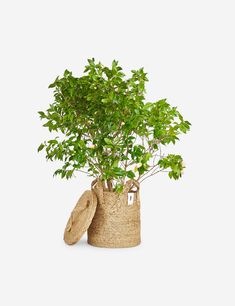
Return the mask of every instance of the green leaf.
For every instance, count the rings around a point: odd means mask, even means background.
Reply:
[[[39,114],[41,119],[46,118],[46,116],[44,112],[40,111],[37,113]]]
[[[43,151],[43,148],[46,146],[44,144],[40,144],[40,145],[37,150],[39,153],[42,149]]]
[[[59,142],[55,139],[53,140],[49,140],[48,143],[51,144],[57,144]]]
[[[114,169],[113,167],[113,171],[116,176],[120,177],[121,176],[125,176],[126,173],[124,169],[123,171],[123,169],[119,167],[115,167]]]
[[[53,176],[57,176],[57,175],[61,174],[62,170],[60,169],[59,169],[55,171],[53,175]]]
[[[135,177],[135,173],[134,175],[133,171],[127,171],[127,177],[131,179],[134,179]]]
[[[105,143],[109,145],[113,145],[112,141],[110,139],[106,138],[104,138]]]
[[[118,167],[119,161],[117,160],[116,159],[113,163],[112,167],[116,167],[114,168]]]
[[[95,61],[95,59],[93,58],[91,59],[89,59],[87,60],[90,65],[94,65]]]
[[[125,187],[121,184],[117,184],[115,187],[115,191],[118,193],[121,193],[123,191],[123,187]]]
[[[112,70],[115,70],[118,64],[118,61],[114,60],[113,59],[112,66]]]
[[[66,174],[66,178],[68,179],[72,177],[73,173],[74,170],[68,170]]]

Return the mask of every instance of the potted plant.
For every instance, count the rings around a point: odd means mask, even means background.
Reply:
[[[126,247],[138,245],[140,241],[140,210],[139,187],[143,181],[160,172],[167,172],[169,177],[176,180],[180,178],[185,167],[181,156],[173,154],[164,155],[163,150],[165,146],[176,143],[180,134],[188,132],[191,124],[184,119],[175,106],[171,107],[165,99],[155,102],[145,102],[145,84],[148,80],[143,68],[131,71],[131,76],[127,78],[116,60],[112,61],[112,67],[107,67],[90,58],[82,76],[76,78],[70,71],[66,70],[62,77],[58,77],[49,87],[54,89],[54,101],[45,112],[39,111],[40,118],[44,120],[43,126],[48,128],[50,132],[56,132],[57,136],[39,145],[38,151],[45,150],[47,160],[53,161],[58,160],[62,162],[62,167],[53,173],[69,180],[77,172],[82,172],[94,178],[92,186],[98,200],[92,221],[88,230],[88,243],[98,246],[109,247]]]

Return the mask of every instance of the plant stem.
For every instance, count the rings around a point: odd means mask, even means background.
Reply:
[[[109,190],[111,193],[113,191],[113,187],[112,180],[107,180],[108,191]]]

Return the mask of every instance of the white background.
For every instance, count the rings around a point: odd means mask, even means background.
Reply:
[[[0,245],[0,304],[5,306],[70,305],[135,305],[184,306],[235,305],[235,262],[234,155],[234,74],[235,68],[234,27],[234,1],[136,1],[25,1],[15,1],[7,0],[0,3],[1,56],[0,61],[1,161],[0,176],[1,180]],[[142,246],[130,249],[103,249],[87,246],[85,239],[75,246],[69,247],[63,243],[63,231],[68,217],[78,198],[85,189],[89,189],[90,179],[80,174],[70,182],[51,177],[56,165],[45,161],[44,155],[36,152],[38,145],[50,136],[38,118],[37,111],[46,109],[52,98],[52,92],[46,87],[67,68],[80,76],[87,59],[93,57],[107,65],[116,58],[127,73],[131,69],[145,67],[149,78],[147,98],[151,101],[167,97],[170,104],[177,105],[182,114],[192,123],[191,131],[173,150],[183,155],[187,166],[184,177],[179,181],[171,181],[164,173],[144,182],[141,189],[142,207]]]

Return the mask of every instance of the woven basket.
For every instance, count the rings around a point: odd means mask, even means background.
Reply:
[[[91,224],[88,230],[88,243],[93,246],[114,248],[131,247],[137,246],[140,242],[140,210],[139,187],[139,183],[133,180],[129,180],[125,185],[122,193],[111,192],[104,190],[102,182],[97,180],[92,183],[92,189],[97,194],[98,202],[95,214]],[[134,200],[132,204],[128,204],[128,193],[130,193],[134,196]],[[135,186],[136,190],[132,190]]]

